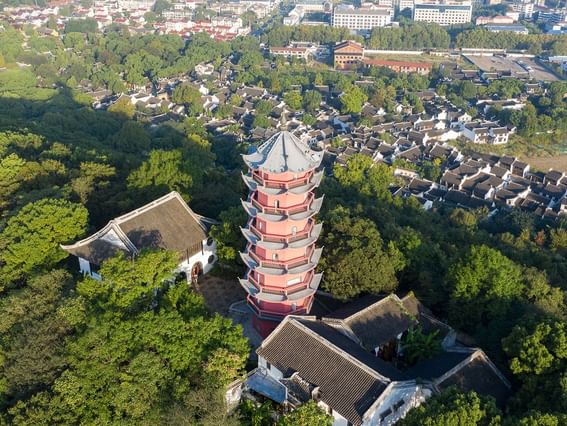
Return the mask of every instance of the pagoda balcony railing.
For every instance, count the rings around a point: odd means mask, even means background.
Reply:
[[[314,221],[309,221],[306,228],[304,230],[291,235],[283,236],[275,234],[271,234],[265,233],[254,226],[250,223],[248,226],[251,232],[252,232],[261,240],[266,242],[281,243],[292,243],[309,237],[313,229],[314,225]]]
[[[256,287],[259,292],[278,295],[290,295],[307,289],[310,285],[314,275],[316,275],[312,269],[303,281],[293,285],[284,287],[280,287],[267,285],[263,283],[259,283],[253,276],[250,272],[246,278]]]
[[[305,201],[299,204],[292,206],[283,208],[281,207],[271,207],[262,205],[253,195],[250,200],[253,206],[260,211],[266,214],[285,215],[291,215],[305,212],[309,211],[311,205],[314,199],[314,194],[309,192],[309,195]]]
[[[314,246],[310,248],[310,249],[306,255],[301,256],[287,260],[281,260],[265,259],[249,249],[248,254],[258,264],[263,267],[271,268],[288,270],[296,267],[304,265],[309,263],[314,251]]]
[[[311,180],[313,176],[313,171],[310,171],[308,174],[300,179],[292,179],[288,181],[283,181],[266,178],[262,177],[259,173],[255,172],[252,173],[252,178],[259,184],[268,188],[281,189],[291,189],[302,186],[307,185]]]
[[[285,316],[290,315],[302,315],[307,314],[310,310],[313,302],[313,298],[309,298],[307,306],[297,308],[286,312],[282,312],[264,308],[258,305],[256,301],[250,294],[247,298],[248,304],[252,309],[258,317],[270,319],[276,319],[278,320]]]

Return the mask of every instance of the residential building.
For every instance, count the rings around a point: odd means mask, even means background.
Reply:
[[[71,245],[61,245],[62,249],[78,258],[80,271],[97,279],[103,278],[98,273],[101,263],[108,259],[121,253],[133,260],[143,249],[163,249],[175,251],[179,254],[180,260],[177,271],[186,275],[188,279],[194,279],[200,275],[209,272],[216,260],[216,244],[207,234],[209,226],[215,222],[193,212],[178,192],[172,192],[140,208],[112,220],[104,227],[94,234]]]
[[[328,0],[293,0],[292,4],[302,7],[304,11],[309,12],[318,12],[331,13],[332,11],[333,3]]]
[[[250,172],[242,177],[250,191],[249,198],[241,203],[249,217],[248,225],[242,231],[247,241],[246,251],[240,254],[248,269],[245,278],[239,281],[247,294],[248,305],[254,313],[253,324],[263,337],[273,330],[279,321],[288,314],[308,314],[323,274],[314,273],[323,249],[314,246],[322,228],[322,224],[316,224],[314,217],[320,210],[323,198],[315,198],[314,190],[320,183],[323,171],[316,172],[323,158],[322,154],[314,151],[304,142],[288,131],[282,131],[271,137],[255,151],[242,157]]]
[[[414,0],[394,0],[394,5],[399,12],[401,12],[408,9],[413,10],[414,2]]]
[[[302,6],[295,6],[288,14],[288,15],[283,18],[283,24],[287,26],[292,26],[297,25],[300,23],[304,16],[305,12]]]
[[[416,0],[413,10],[413,19],[416,21],[422,21],[432,23],[436,23],[440,25],[452,25],[468,23],[471,21],[472,13],[472,5],[470,1],[466,0],[462,1],[445,0]]]
[[[361,31],[362,30],[370,30],[376,27],[383,27],[391,24],[393,13],[393,8],[386,6],[378,6],[362,8],[356,8],[351,5],[339,5],[334,8],[331,22],[334,27],[345,27],[351,30]]]
[[[466,392],[471,391],[494,397],[501,407],[510,394],[510,383],[482,350],[457,343],[457,334],[452,328],[438,320],[411,294],[401,298],[393,294],[388,296],[366,296],[323,318],[289,316],[268,336],[257,350],[258,366],[247,378],[246,385],[249,390],[294,408],[312,399],[325,411],[333,417],[335,426],[368,426],[391,425],[404,417],[409,410],[421,404],[432,395],[451,386],[456,386]],[[399,369],[394,362],[404,358],[403,342],[404,336],[416,329],[428,335],[432,333],[440,339],[441,352],[408,368]]]
[[[512,9],[520,14],[520,17],[523,18],[531,19],[534,12],[534,2],[531,0],[515,0],[512,4]]]
[[[431,72],[432,68],[432,64],[425,62],[400,61],[380,60],[368,58],[364,58],[363,62],[366,66],[385,67],[397,73],[417,73],[421,75],[427,75]]]
[[[566,20],[567,14],[565,10],[544,9],[540,9],[537,11],[536,18],[537,22],[540,22],[548,24],[557,24]]]
[[[520,24],[489,24],[484,26],[484,28],[491,32],[496,32],[494,33],[503,32],[510,32],[518,34],[527,34],[529,33],[528,29],[524,26]]]
[[[340,69],[347,69],[358,65],[363,62],[364,52],[364,47],[359,43],[350,40],[348,41],[344,41],[336,44],[333,50],[334,62],[335,68]]]
[[[473,122],[467,123],[462,127],[462,135],[474,143],[485,144],[507,144],[511,131],[506,127],[501,126],[497,123],[491,122],[484,122],[477,121]]]
[[[475,22],[477,26],[478,25],[494,24],[497,25],[508,24],[512,24],[514,23],[514,19],[512,17],[503,15],[499,15],[497,16],[481,16],[477,17]]]
[[[278,56],[283,56],[289,58],[294,57],[306,60],[317,51],[317,46],[303,47],[292,46],[285,47],[270,47],[269,52],[271,55]]]

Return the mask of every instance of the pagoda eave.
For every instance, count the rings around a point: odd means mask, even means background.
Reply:
[[[287,192],[296,195],[311,191],[318,187],[320,185],[323,175],[323,170],[318,172],[314,173],[310,180],[306,184],[290,188],[276,188],[257,182],[251,175],[242,173],[242,178],[249,190],[253,192],[258,191],[270,195],[281,195]]]
[[[316,292],[320,284],[322,278],[322,274],[315,274],[311,283],[304,289],[287,294],[283,293],[284,292],[278,294],[274,293],[259,291],[248,279],[239,279],[240,283],[244,290],[251,296],[258,300],[268,302],[294,302],[313,296]]]
[[[292,241],[268,241],[262,239],[248,228],[240,228],[242,233],[247,241],[251,244],[256,245],[262,248],[273,250],[277,250],[289,248],[301,248],[313,244],[318,238],[322,230],[322,223],[314,225],[309,234],[300,239]],[[293,235],[286,238],[292,239]]]
[[[295,213],[286,213],[284,208],[281,213],[266,213],[259,210],[249,201],[241,200],[241,204],[249,216],[253,218],[257,217],[270,222],[282,222],[287,220],[296,221],[301,221],[310,218],[319,213],[322,206],[324,196],[319,198],[314,199],[309,208],[303,211]]]
[[[240,252],[241,259],[249,269],[263,274],[272,276],[293,275],[304,273],[315,269],[321,257],[322,251],[322,247],[314,249],[312,255],[310,256],[309,261],[301,265],[288,268],[284,265],[281,267],[264,266],[260,264],[249,254],[244,252]]]

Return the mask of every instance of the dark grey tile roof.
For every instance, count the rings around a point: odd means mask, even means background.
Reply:
[[[66,251],[73,255],[87,260],[94,265],[100,265],[105,260],[115,256],[120,252],[125,253],[128,257],[132,256],[130,252],[122,249],[102,239],[94,239],[86,243],[73,248],[67,249]]]
[[[443,352],[432,358],[421,362],[412,367],[406,371],[407,375],[413,378],[425,380],[433,380],[437,379],[469,357],[472,351],[468,352]]]
[[[166,201],[159,203],[144,210],[137,214],[133,214],[132,217],[120,222],[119,226],[136,248],[161,248],[175,251],[181,254],[183,258],[187,258],[199,251],[202,241],[207,238],[204,227],[196,217],[179,197],[172,197]]]
[[[202,249],[202,241],[206,239],[206,229],[201,217],[195,214],[187,205],[178,193],[172,192],[138,209],[114,219],[101,230],[91,236],[72,245],[62,246],[67,252],[86,259],[95,264],[99,264],[121,250],[116,243],[111,246],[105,242],[105,236],[111,231],[121,240],[121,244],[128,247],[128,251],[134,251],[132,245],[139,251],[143,249],[154,248],[159,248],[176,251],[182,259],[186,259]]]
[[[301,323],[340,349],[353,356],[359,361],[383,376],[393,380],[405,380],[406,376],[392,365],[366,351],[359,345],[344,334],[338,329],[322,321],[318,321],[300,320]]]
[[[361,342],[363,346],[369,350],[372,350],[394,339],[413,325],[417,323],[417,319],[409,314],[405,307],[400,302],[395,295],[391,295],[372,304],[371,304],[352,315],[344,319],[344,321]]]
[[[387,386],[387,381],[383,380],[379,375],[349,354],[341,350],[320,337],[296,319],[288,318],[284,324],[265,341],[257,351],[258,356],[262,357],[288,377],[296,372],[305,380],[319,388],[320,399],[327,404],[353,424],[362,425],[362,417]],[[335,340],[340,339],[342,334],[326,325],[326,335],[333,334]]]
[[[481,395],[489,395],[495,398],[497,404],[501,407],[503,406],[510,394],[510,388],[508,383],[492,368],[491,363],[479,350],[478,354],[469,362],[438,384],[439,389],[443,389],[450,386],[456,386],[465,392],[474,391]]]

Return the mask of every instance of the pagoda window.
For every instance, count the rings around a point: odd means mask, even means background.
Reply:
[[[279,200],[275,200],[274,202],[274,206],[275,208],[279,208]]]
[[[292,235],[294,235],[295,236],[297,232],[297,226],[293,226],[291,232],[292,230]]]
[[[273,261],[277,261],[278,259],[278,255],[277,253],[273,253],[272,255],[272,259]]]

